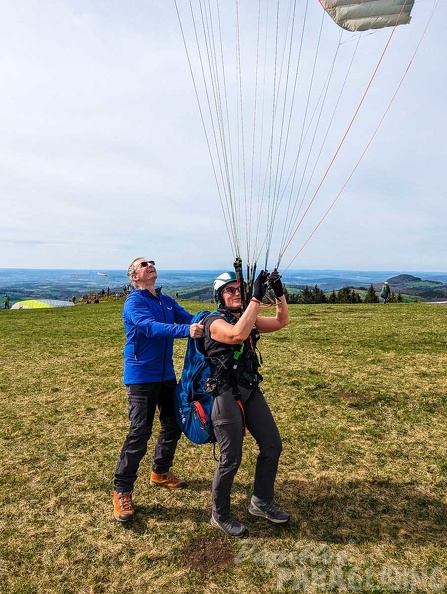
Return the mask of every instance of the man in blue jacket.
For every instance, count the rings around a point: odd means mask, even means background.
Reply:
[[[191,324],[192,316],[172,298],[163,294],[155,285],[157,273],[154,261],[139,256],[130,264],[127,274],[135,290],[128,295],[123,308],[123,318],[126,334],[126,343],[124,349],[124,381],[127,391],[130,428],[121,451],[115,471],[113,500],[115,520],[126,522],[132,520],[134,515],[132,493],[140,462],[146,453],[155,414],[158,406],[161,428],[155,448],[150,484],[175,489],[187,487],[186,483],[170,472],[181,431],[176,419],[174,407],[174,393],[176,382],[173,360],[173,343],[175,338],[203,337],[203,324]]]

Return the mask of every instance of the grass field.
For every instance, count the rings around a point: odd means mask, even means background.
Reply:
[[[120,302],[96,305],[52,310],[0,311],[1,368],[0,593],[24,594],[238,593],[301,592],[447,592],[447,363],[446,306],[423,304],[291,306],[291,324],[279,333],[261,338],[265,392],[279,426],[284,446],[277,481],[277,502],[293,516],[288,526],[274,526],[247,513],[257,446],[250,436],[246,437],[243,462],[233,488],[233,514],[250,528],[248,538],[233,541],[209,526],[211,482],[215,466],[211,446],[196,446],[182,438],[173,470],[191,483],[187,490],[173,493],[148,485],[153,438],[135,487],[136,518],[130,528],[113,521],[111,501],[113,469],[127,430],[125,389],[121,384],[123,335]],[[186,341],[176,341],[176,368],[180,371]],[[183,302],[193,312],[201,307],[199,303]]]

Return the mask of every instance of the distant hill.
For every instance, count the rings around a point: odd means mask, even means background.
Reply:
[[[421,277],[409,274],[400,274],[387,278],[383,278],[389,283],[392,293],[399,294],[409,297],[412,301],[416,300],[427,301],[447,301],[447,282],[443,282],[436,280],[423,280]],[[352,282],[348,282],[347,279],[338,279],[338,285],[329,289],[337,291],[343,287],[348,287],[356,291],[363,295],[372,284],[377,293],[380,293],[383,282],[377,282],[377,277],[369,282],[365,282],[366,279],[362,279],[361,285]],[[302,291],[305,285],[298,285],[285,282],[287,289],[292,293]],[[329,290],[325,282],[320,283],[316,283],[319,288],[328,293]],[[315,283],[306,285],[312,289],[315,285]]]
[[[175,292],[179,295],[180,298],[185,299],[195,300],[205,302],[213,302],[213,290],[208,286],[203,286],[201,287],[196,287],[190,288],[186,287],[177,287]],[[171,296],[175,293],[172,289],[170,290]]]
[[[447,300],[447,283],[433,280],[424,280],[418,277],[408,274],[401,274],[387,279],[392,292],[414,296],[426,301],[440,301]],[[380,291],[382,284],[374,284],[374,288],[378,291]]]
[[[400,285],[406,283],[422,282],[422,279],[409,274],[401,274],[387,279],[388,283],[392,283]]]

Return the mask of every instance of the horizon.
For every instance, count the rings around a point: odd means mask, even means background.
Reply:
[[[127,270],[119,269],[63,269],[36,269],[0,268],[0,292],[8,294],[13,302],[34,298],[69,299],[74,295],[78,296],[105,290],[120,291],[129,285]],[[385,280],[393,287],[400,285],[399,277],[409,277],[410,281],[435,284],[443,287],[447,286],[447,272],[418,271],[351,270],[327,269],[293,269],[281,274],[285,286],[293,287],[316,286],[326,291],[338,290],[346,286],[361,288],[371,285],[380,286]],[[203,289],[211,286],[214,279],[223,269],[204,269],[202,270],[158,270],[157,286],[164,289],[167,294],[177,290],[181,293],[192,289]]]
[[[413,269],[415,270],[401,269],[373,268],[288,268],[282,273],[311,272],[362,272],[385,273],[410,274],[447,274],[447,270],[435,270]],[[94,272],[123,272],[127,275],[127,268],[71,268],[50,267],[40,268],[6,267],[0,267],[0,271],[71,271]],[[222,267],[210,268],[157,268],[157,272],[213,272],[220,271]]]

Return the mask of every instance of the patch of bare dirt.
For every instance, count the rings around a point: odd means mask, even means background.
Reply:
[[[234,563],[234,553],[231,545],[228,539],[211,537],[197,537],[189,542],[182,554],[181,563],[185,566],[197,572],[203,577],[208,573],[229,565]]]

